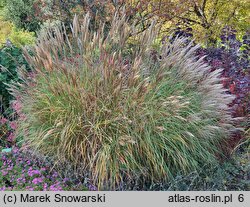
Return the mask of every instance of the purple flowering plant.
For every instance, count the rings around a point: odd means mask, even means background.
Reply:
[[[18,99],[11,102],[9,110],[12,112],[7,115],[3,113],[1,114],[0,115],[0,146],[7,148],[11,147],[15,142],[15,130],[16,130],[18,126],[17,119],[21,121],[24,120],[25,116],[21,111],[21,105],[19,100]]]
[[[45,163],[38,159],[29,158],[33,156],[27,156],[27,153],[14,146],[11,153],[0,153],[0,191],[8,190],[10,191],[14,190],[35,191],[52,191],[75,190],[81,191],[88,190],[97,190],[92,185],[84,183],[78,180],[75,180],[60,176],[55,170],[51,169],[50,165]]]

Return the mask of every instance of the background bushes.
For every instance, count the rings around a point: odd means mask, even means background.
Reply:
[[[5,44],[7,40],[10,40],[15,46],[20,48],[21,46],[34,44],[35,40],[35,34],[31,32],[27,32],[27,31],[21,29],[17,29],[13,24],[13,23],[3,20],[1,16],[0,19],[0,44],[1,44],[0,48],[2,48]]]
[[[40,23],[38,19],[37,19],[35,15],[38,11],[37,9],[36,11],[35,3],[34,5],[35,0],[13,0],[9,1],[6,1],[4,5],[4,15],[6,19],[14,23],[17,28],[26,30],[32,32],[33,32],[37,31],[40,27]]]

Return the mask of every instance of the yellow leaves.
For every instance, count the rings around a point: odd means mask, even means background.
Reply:
[[[137,12],[140,13],[141,18],[140,19],[143,23],[145,25],[146,20],[151,19],[157,16],[158,18],[158,22],[162,24],[160,34],[160,36],[166,36],[166,32],[171,34],[172,30],[176,28],[176,24],[178,23],[180,27],[186,28],[187,25],[184,23],[189,22],[188,27],[192,27],[193,31],[192,33],[197,41],[203,43],[208,43],[212,40],[216,40],[220,35],[222,28],[226,26],[230,26],[237,30],[239,38],[249,27],[250,17],[249,7],[250,8],[250,0],[205,0],[207,1],[199,0],[154,0],[142,1],[134,0],[132,4],[130,3],[131,7],[130,10],[138,8]]]
[[[3,44],[5,43],[8,38],[15,46],[20,47],[26,45],[30,45],[34,44],[35,40],[35,34],[31,32],[28,32],[23,30],[19,30],[11,23],[7,21],[4,21],[0,16],[0,43]]]
[[[11,33],[13,25],[9,22],[2,20],[2,18],[0,18],[0,43],[3,44],[5,43],[8,36]]]

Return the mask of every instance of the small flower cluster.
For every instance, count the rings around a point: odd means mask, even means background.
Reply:
[[[16,121],[12,121],[4,117],[1,117],[0,115],[0,137],[1,137],[0,141],[0,145],[6,147],[10,147],[14,141],[15,136],[14,135],[14,131],[17,127],[17,125]]]
[[[49,165],[37,159],[29,159],[21,150],[14,146],[12,153],[0,153],[0,191],[9,190],[44,191],[51,191],[74,190],[96,190],[95,186],[88,184],[83,183],[77,180],[71,180],[68,178],[64,178],[59,175],[56,171],[51,169]]]
[[[25,119],[24,118],[24,114],[21,111],[22,108],[19,100],[13,100],[11,104],[11,108],[10,108],[12,111],[11,116],[9,115],[7,119],[4,115],[0,115],[0,138],[1,136],[0,142],[0,146],[7,148],[12,146],[14,144],[15,138],[15,131],[17,128],[17,117],[21,120]]]
[[[25,116],[23,112],[22,114],[21,108],[22,109],[21,103],[19,99],[19,97],[17,97],[17,99],[12,101],[10,105],[11,115],[6,116],[6,117],[2,114],[0,114],[0,138],[1,136],[0,142],[0,146],[7,148],[8,148],[15,144],[15,130],[16,130],[18,126],[17,122],[19,121],[23,121],[25,120]]]

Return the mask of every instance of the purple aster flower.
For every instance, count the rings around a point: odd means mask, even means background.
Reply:
[[[34,184],[42,183],[43,181],[43,179],[41,178],[34,178],[32,182]]]
[[[46,191],[48,186],[47,183],[44,183],[43,187],[43,191]]]
[[[1,186],[0,191],[4,191],[6,189],[5,185],[4,187],[2,187]]]

